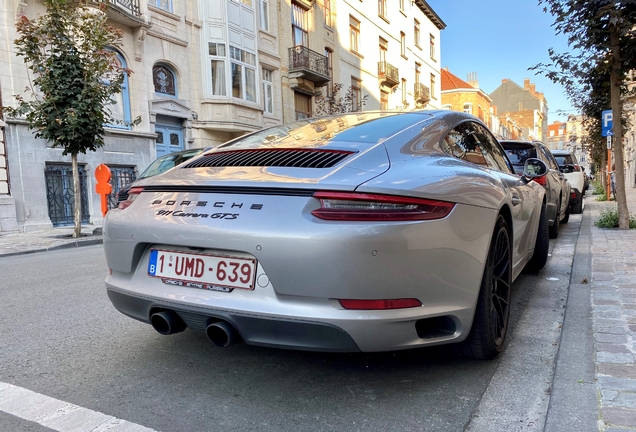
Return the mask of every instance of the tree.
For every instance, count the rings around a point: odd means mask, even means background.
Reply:
[[[636,69],[636,33],[634,29],[636,22],[636,0],[539,0],[539,5],[544,4],[544,11],[549,12],[555,17],[554,27],[557,34],[565,34],[568,38],[568,44],[577,54],[557,54],[551,48],[549,52],[552,64],[541,64],[532,68],[544,74],[553,81],[564,85],[572,103],[590,118],[594,117],[587,126],[590,132],[599,131],[596,119],[600,120],[600,111],[607,108],[608,101],[613,114],[613,149],[615,164],[616,199],[618,205],[619,229],[629,229],[629,211],[627,207],[625,191],[623,145],[622,141],[624,124],[623,117],[623,96],[627,95],[628,71]]]
[[[47,13],[32,20],[22,14],[16,24],[19,38],[14,42],[18,56],[23,57],[32,78],[25,91],[31,95],[28,99],[16,94],[17,108],[5,107],[5,112],[12,117],[25,117],[30,129],[35,130],[35,137],[49,141],[53,147],[63,147],[63,155],[71,155],[74,185],[74,237],[81,236],[81,201],[77,155],[104,146],[104,125],[116,123],[108,106],[116,102],[111,98],[121,92],[124,74],[130,75],[132,71],[121,67],[112,48],[119,47],[124,33],[108,24],[104,3],[97,9],[87,7],[86,0],[45,0]]]
[[[366,104],[367,95],[358,100],[358,97],[353,87],[349,87],[344,97],[339,96],[340,91],[343,87],[343,83],[337,83],[333,85],[328,96],[321,96],[316,98],[316,115],[325,115],[341,113],[345,113],[361,111],[363,106]]]

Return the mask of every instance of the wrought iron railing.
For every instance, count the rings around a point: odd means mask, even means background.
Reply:
[[[111,174],[111,178],[110,182],[112,186],[112,192],[108,196],[108,209],[116,208],[118,204],[117,193],[121,190],[127,187],[136,180],[135,168],[131,167],[114,167],[110,167]]]
[[[424,102],[428,102],[430,99],[430,92],[428,87],[423,84],[417,82],[414,86],[414,97],[416,101]]]
[[[72,169],[70,165],[48,165],[45,169],[45,176],[47,197],[49,216],[54,227],[74,224],[74,185],[72,173]],[[81,195],[81,217],[82,223],[89,223],[88,200],[85,171],[83,167],[79,166],[80,187]]]
[[[326,77],[329,77],[328,62],[327,57],[304,46],[300,45],[289,48],[288,53],[289,51],[290,70],[297,69],[305,69]]]
[[[140,0],[92,0],[98,3],[103,3],[108,4],[117,9],[136,17],[140,17],[142,15],[140,7]]]
[[[399,72],[398,68],[384,61],[378,62],[378,75],[381,77],[391,81],[395,83],[399,83]]]

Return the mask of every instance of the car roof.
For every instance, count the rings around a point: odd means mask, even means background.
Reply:
[[[570,155],[574,153],[568,150],[551,150],[552,154],[555,155]]]

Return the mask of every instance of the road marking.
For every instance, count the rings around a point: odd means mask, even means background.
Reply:
[[[101,413],[37,393],[8,383],[0,382],[0,411],[37,423],[59,432],[69,432],[73,431],[82,432],[156,432],[155,430]]]

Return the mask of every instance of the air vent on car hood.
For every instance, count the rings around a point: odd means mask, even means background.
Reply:
[[[182,168],[221,167],[283,167],[306,168],[329,168],[334,166],[341,161],[355,152],[339,150],[313,149],[250,149],[248,150],[239,150],[215,152],[196,159],[183,165]]]

